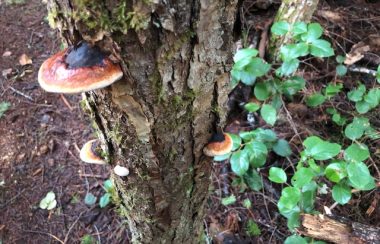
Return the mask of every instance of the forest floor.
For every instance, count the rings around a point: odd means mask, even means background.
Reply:
[[[65,96],[58,94],[47,93],[40,89],[37,80],[38,68],[45,59],[60,49],[61,43],[56,32],[50,28],[46,20],[46,8],[40,0],[9,0],[4,2],[0,1],[0,88],[0,243],[96,243],[128,243],[128,232],[111,205],[101,209],[98,204],[87,205],[84,199],[87,193],[91,193],[99,199],[105,192],[102,184],[109,178],[107,166],[85,164],[80,161],[78,150],[86,141],[94,138],[89,121],[80,108],[80,95]],[[246,191],[240,194],[241,188],[232,184],[233,175],[227,165],[216,164],[213,174],[214,188],[208,201],[207,233],[215,237],[215,243],[281,243],[290,233],[287,229],[285,220],[279,214],[275,203],[281,189],[269,182],[262,192]],[[373,69],[380,64],[380,11],[380,4],[375,1],[352,1],[322,1],[313,20],[321,23],[338,53],[343,55],[348,52],[354,44],[364,41],[371,49],[357,65]],[[380,192],[376,191],[358,194],[345,206],[338,205],[334,209],[334,213],[358,222],[380,227]],[[301,134],[307,134],[311,131],[315,134],[329,138],[338,128],[314,109],[308,109],[303,104],[292,103],[288,108]],[[259,30],[274,16],[277,5],[267,7],[248,0],[244,2],[241,16],[244,27]],[[320,90],[327,82],[336,78],[326,63],[306,60],[302,64],[304,75],[311,83],[306,86],[309,92]],[[50,211],[39,208],[39,204],[49,191],[54,191],[58,206]],[[357,73],[349,73],[344,79],[345,87],[352,87],[355,80],[368,80],[368,75]],[[324,206],[332,206],[334,202],[332,197],[317,198],[316,209],[322,211]],[[221,196],[238,195],[236,204],[225,206],[221,204]],[[247,230],[247,224],[250,220],[256,222],[262,235],[256,236]],[[286,138],[293,133],[289,125],[275,131]],[[348,102],[338,96],[332,102],[344,109]],[[380,125],[380,115],[374,113],[371,123],[378,129]],[[249,199],[253,204],[249,210],[241,205],[244,199]],[[376,164],[380,169],[380,158],[376,158],[371,171],[375,172]],[[296,151],[301,142],[291,139],[292,146]],[[376,140],[370,147],[379,148],[380,142]],[[263,167],[261,174],[268,175],[268,168]],[[375,206],[374,211],[368,212],[370,206]]]

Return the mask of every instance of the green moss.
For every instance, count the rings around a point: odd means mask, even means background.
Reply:
[[[123,134],[120,129],[120,123],[116,123],[112,130],[111,131],[110,130],[108,134],[112,141],[116,142],[118,144],[116,145],[121,145],[121,143],[123,138]]]
[[[158,64],[164,64],[169,60],[173,58],[178,52],[183,45],[184,44],[188,42],[191,38],[195,36],[195,34],[193,31],[189,30],[179,36],[178,40],[171,46],[169,51],[164,53],[160,58],[158,62],[160,63]]]

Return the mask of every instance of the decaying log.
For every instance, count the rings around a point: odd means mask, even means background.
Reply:
[[[354,222],[350,222],[349,220],[340,218],[338,219],[333,219],[332,217],[328,217],[324,215],[315,215],[305,214],[301,216],[301,226],[299,232],[304,235],[318,239],[324,240],[335,243],[342,244],[380,244],[380,228],[378,228]]]

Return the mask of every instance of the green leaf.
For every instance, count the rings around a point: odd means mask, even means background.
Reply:
[[[362,162],[357,162],[359,163],[349,163],[347,167],[347,169],[348,177],[352,186],[357,189],[361,190],[365,190],[367,185],[373,181],[373,177],[371,176],[369,171],[367,165]]]
[[[370,89],[369,91],[364,97],[365,102],[369,104],[370,106],[370,108],[374,108],[378,106],[380,102],[380,89],[378,88],[373,88],[375,89]]]
[[[255,169],[249,169],[245,175],[243,176],[244,180],[246,183],[250,188],[251,189],[255,191],[259,191],[263,188],[263,184],[261,176],[258,173]]]
[[[55,193],[53,191],[49,191],[44,198],[40,201],[39,206],[42,209],[50,210],[56,207],[57,203],[56,199],[55,198]]]
[[[344,157],[347,161],[352,162],[362,162],[369,158],[370,154],[368,148],[365,144],[355,144],[357,143],[353,144],[346,149],[344,153]]]
[[[249,156],[249,160],[251,164],[254,168],[257,168],[262,166],[265,164],[268,152],[267,147],[262,142],[258,141],[250,141],[252,142],[246,144],[245,149],[248,152]]]
[[[226,206],[234,204],[236,201],[236,197],[234,195],[230,195],[229,197],[222,198],[221,202],[222,204],[222,205]]]
[[[375,140],[380,139],[380,132],[376,131],[374,128],[370,127],[369,127],[365,130],[365,134],[371,139]]]
[[[306,104],[311,107],[316,107],[324,103],[326,99],[326,97],[320,93],[316,93],[306,98]]]
[[[244,106],[245,110],[248,110],[246,111],[253,113],[251,112],[255,112],[260,109],[260,104],[255,103],[251,102],[250,103],[246,103]]]
[[[259,227],[253,220],[249,219],[247,223],[246,230],[247,235],[251,237],[254,236],[259,236],[261,235],[261,231]]]
[[[250,60],[252,58],[257,56],[259,52],[258,51],[258,50],[251,48],[245,48],[237,51],[233,58],[235,63],[236,63],[242,60]]]
[[[222,155],[214,156],[213,161],[219,162],[222,161],[229,159],[231,155],[231,153],[226,154]]]
[[[314,176],[314,175],[313,171],[309,168],[302,167],[296,171],[291,180],[293,186],[299,188],[300,188],[309,183],[310,183]]]
[[[247,171],[249,167],[249,161],[248,154],[246,150],[242,150],[232,153],[231,159],[230,160],[231,168],[234,173],[239,176],[243,176]]]
[[[334,96],[340,92],[342,90],[343,86],[342,84],[337,84],[329,83],[325,90],[325,96],[328,98],[330,98]]]
[[[367,113],[370,109],[370,104],[369,104],[365,101],[364,100],[356,102],[355,107],[358,112],[358,113],[363,114]]]
[[[106,193],[100,198],[99,203],[100,208],[104,208],[105,207],[110,203],[111,199],[111,194],[107,193]]]
[[[329,57],[334,55],[334,51],[331,46],[331,45],[328,41],[320,39],[319,39],[312,41],[312,43],[310,45],[310,54],[316,57]]]
[[[296,58],[294,59],[288,60],[283,62],[279,69],[276,71],[279,76],[288,76],[295,72],[299,66],[300,61]]]
[[[344,76],[347,72],[347,67],[344,65],[340,64],[336,66],[336,74],[339,76]]]
[[[350,101],[357,102],[362,100],[364,95],[366,91],[366,87],[362,84],[360,84],[357,88],[347,93],[347,96]]]
[[[341,205],[348,203],[351,198],[351,191],[350,187],[340,184],[338,184],[333,187],[332,192],[333,199],[340,204],[343,204]]]
[[[326,177],[331,181],[337,183],[339,182],[347,176],[346,167],[346,163],[343,161],[333,161],[335,162],[331,163],[326,167],[325,172]]]
[[[309,47],[306,43],[300,42],[302,43],[291,44],[285,45],[280,48],[280,52],[281,58],[283,61],[288,61],[301,57],[305,56],[309,54]]]
[[[81,239],[81,240],[80,244],[93,244],[97,243],[96,241],[91,235],[88,234],[84,235]]]
[[[269,85],[268,83],[259,82],[255,85],[254,90],[254,94],[257,99],[261,101],[264,101],[269,98],[270,94],[270,90]]]
[[[246,71],[239,71],[238,73],[238,77],[239,79],[237,80],[242,80],[240,81],[246,85],[251,86],[255,83],[256,79],[256,76],[252,75],[250,72]]]
[[[277,137],[276,133],[273,130],[269,129],[265,129],[259,128],[253,131],[252,132],[253,135],[255,140],[265,143],[268,142],[273,142],[277,141]]]
[[[347,119],[339,114],[340,113],[335,113],[334,115],[333,113],[332,119],[337,125],[344,126],[342,125],[346,124]]]
[[[285,183],[287,181],[287,177],[285,171],[283,169],[276,167],[271,167],[269,173],[269,178],[272,182],[279,183]]]
[[[109,192],[113,190],[113,184],[111,180],[109,179],[105,181],[104,182],[103,184],[106,191]]]
[[[377,69],[376,78],[378,83],[380,83],[380,64]]]
[[[283,21],[278,21],[280,22],[276,22],[272,25],[271,29],[271,33],[272,33],[276,35],[284,35],[288,32],[289,28],[289,24],[287,22]]]
[[[355,140],[362,137],[366,129],[370,127],[369,121],[367,118],[361,117],[355,117],[353,120],[353,122],[347,125],[345,129],[345,136],[350,139],[353,140]]]
[[[250,209],[252,206],[252,201],[251,203],[250,199],[246,198],[248,199],[245,199],[243,202],[243,206],[248,209]]]
[[[97,199],[92,193],[88,192],[85,196],[85,197],[84,201],[86,205],[90,206],[95,204]]]
[[[299,189],[294,187],[286,187],[282,190],[280,199],[279,201],[283,207],[283,208],[292,209],[297,205],[301,198],[301,193]]]
[[[11,104],[8,102],[0,102],[0,119],[6,111],[10,108]]]
[[[292,30],[293,36],[297,36],[303,34],[307,32],[307,24],[304,22],[297,22],[295,23],[294,24]]]
[[[314,208],[314,204],[316,199],[316,192],[318,188],[318,187],[317,183],[314,181],[309,182],[311,183],[305,184],[302,188],[302,193],[301,195],[300,206],[302,210],[308,213],[312,212]]]
[[[277,118],[277,114],[276,110],[273,106],[268,104],[264,104],[261,109],[260,112],[261,116],[264,120],[267,123],[273,126],[275,123]]]
[[[273,151],[278,155],[283,157],[287,157],[291,155],[292,153],[291,149],[288,142],[287,141],[283,139],[279,139],[273,146]]]
[[[318,39],[322,36],[323,32],[323,29],[319,23],[309,23],[307,27],[307,32],[301,36],[301,39],[304,41],[308,42],[312,42]]]
[[[250,63],[246,66],[245,71],[249,72],[252,75],[256,77],[260,77],[265,75],[270,69],[271,65],[266,62],[263,59],[256,57],[252,59]]]
[[[311,136],[306,139],[303,143],[306,149],[305,150],[306,155],[311,157],[315,159],[316,160],[325,160],[330,159],[334,157],[340,153],[341,147],[339,144],[333,143],[328,142],[323,140],[316,136]]]
[[[295,95],[298,91],[302,90],[305,86],[306,81],[302,78],[297,76],[295,76],[288,79],[284,82],[283,83],[281,87],[282,91],[286,96],[290,96]]]
[[[285,244],[306,244],[308,243],[305,239],[300,236],[296,235],[292,235],[292,236],[287,237],[284,243]]]
[[[240,136],[236,135],[237,134],[228,133],[228,134],[231,138],[233,142],[233,146],[232,151],[234,151],[240,148],[241,146],[242,141]]]
[[[342,64],[345,60],[346,58],[345,57],[341,55],[337,55],[336,57],[336,61],[340,64]]]

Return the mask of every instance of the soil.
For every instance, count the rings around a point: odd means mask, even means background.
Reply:
[[[38,69],[43,60],[59,50],[62,45],[56,32],[49,27],[46,20],[46,8],[40,0],[8,0],[0,3],[0,72],[0,102],[9,102],[11,106],[0,119],[0,243],[80,243],[86,235],[101,243],[129,243],[127,227],[111,206],[100,208],[98,204],[89,206],[84,203],[85,195],[90,192],[99,199],[105,192],[102,186],[110,170],[107,166],[85,164],[80,161],[78,150],[87,141],[96,137],[89,126],[90,122],[80,108],[81,95],[64,95],[47,93],[40,89],[37,80]],[[276,204],[282,187],[265,180],[263,192],[247,191],[240,193],[241,188],[231,183],[235,178],[227,162],[215,164],[210,198],[207,203],[206,232],[209,236],[215,236],[214,243],[280,243],[291,234],[286,227],[286,220],[278,214]],[[353,0],[347,1],[330,1],[322,1],[314,19],[323,25],[326,37],[332,42],[337,54],[345,55],[353,45],[362,41],[369,45],[375,36],[379,37],[380,23],[380,4],[376,1]],[[336,77],[334,71],[334,60],[322,61],[317,58],[302,62],[302,73],[309,82],[303,94],[292,101],[287,101],[287,106],[300,136],[304,138],[311,133],[330,139],[338,138],[341,128],[333,124],[328,116],[321,112],[323,107],[313,109],[307,108],[301,102],[304,96],[322,88],[331,81],[344,83],[344,91],[350,90],[358,79],[369,85],[373,79],[366,74],[350,72],[342,80]],[[362,223],[380,227],[380,191],[357,193],[347,205],[334,207],[333,213]],[[251,30],[249,37],[255,36],[275,13],[278,4],[268,5],[255,1],[245,0],[241,14],[242,26]],[[356,65],[375,70],[380,63],[380,45],[371,43],[371,50]],[[302,151],[301,141],[295,135],[286,119],[283,126],[275,129],[279,136],[290,141],[293,151]],[[57,207],[50,211],[39,208],[39,203],[51,190],[56,194]],[[271,165],[290,167],[289,162],[271,155],[272,159],[259,173],[266,179]],[[344,96],[338,96],[330,101],[342,113],[354,109]],[[246,223],[252,219],[262,232],[258,237],[247,235]],[[317,198],[316,210],[323,212],[323,206],[331,206],[335,202],[329,196]],[[224,207],[221,203],[221,198],[232,194],[238,196],[235,204]],[[380,176],[376,169],[380,167],[380,157],[374,158],[370,169],[378,181]],[[372,125],[380,129],[380,114],[378,110],[369,115]],[[18,58],[24,53],[33,60],[31,64],[21,65]],[[369,146],[372,153],[378,150],[380,141],[373,141]],[[247,210],[241,203],[245,199],[250,199],[252,207]],[[296,157],[289,160],[296,162]]]
[[[3,74],[0,78],[0,102],[10,102],[10,107],[0,119],[0,243],[80,243],[84,236],[88,235],[101,243],[128,243],[128,234],[123,223],[110,205],[105,208],[98,208],[99,204],[88,206],[83,202],[87,192],[91,192],[99,199],[105,192],[102,186],[108,175],[109,170],[106,166],[86,164],[80,161],[78,150],[87,140],[94,138],[88,120],[81,110],[79,104],[81,95],[64,95],[47,93],[40,89],[37,80],[37,74],[40,64],[48,57],[59,50],[61,43],[56,32],[49,27],[45,18],[47,14],[46,6],[39,0],[0,2],[0,70]],[[50,211],[39,208],[39,203],[50,190],[56,194],[57,207]],[[32,64],[23,65],[19,64],[19,57],[25,54],[32,60]],[[11,74],[7,69],[12,69]]]

